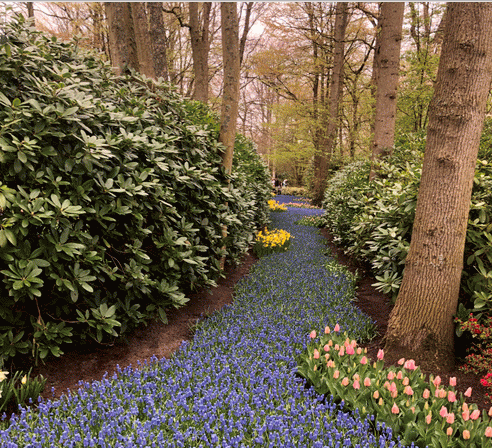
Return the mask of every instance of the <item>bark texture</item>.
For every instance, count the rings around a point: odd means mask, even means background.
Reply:
[[[128,69],[139,70],[139,66],[137,54],[134,30],[130,3],[120,2],[104,2],[105,10],[108,23],[108,34],[111,60],[117,74],[121,75]]]
[[[314,166],[314,188],[313,203],[321,205],[326,187],[329,166],[335,147],[337,133],[339,120],[339,108],[343,85],[344,47],[344,41],[348,18],[348,4],[345,2],[336,2],[336,12],[334,38],[334,50],[333,67],[330,85],[328,112],[326,127],[324,131],[325,137],[320,148],[321,153],[315,157]]]
[[[450,369],[454,363],[454,333],[453,316],[457,308],[460,281],[462,272],[464,248],[473,180],[486,103],[492,76],[492,3],[448,3],[446,17],[446,28],[434,95],[430,105],[426,147],[410,250],[406,260],[404,275],[397,302],[391,314],[386,337],[386,349],[403,357],[415,359],[418,363],[429,368]]]
[[[148,21],[144,3],[140,2],[130,2],[134,29],[137,54],[139,67],[139,72],[150,78],[155,78],[153,62],[152,47],[150,37]]]
[[[204,2],[200,15],[198,2],[189,2],[190,27],[191,43],[192,48],[193,68],[195,77],[194,82],[194,88],[193,99],[202,102],[207,103],[209,94],[209,68],[208,63],[210,46],[209,35],[209,27],[211,7],[211,2]]]
[[[380,33],[378,37],[374,60],[376,79],[376,101],[374,123],[374,133],[372,145],[372,161],[371,178],[374,178],[374,165],[378,159],[391,153],[394,142],[396,115],[397,92],[399,75],[399,66],[403,19],[405,2],[387,2],[381,4],[380,23]]]
[[[165,82],[169,81],[167,53],[168,46],[162,8],[162,3],[156,2],[149,2],[147,5],[149,16],[150,37],[152,48],[154,73],[157,78],[163,78]]]
[[[236,128],[236,124],[238,113],[240,71],[238,18],[237,11],[237,4],[233,2],[222,2],[221,7],[222,47],[223,54],[224,86],[221,110],[221,123],[219,140],[227,148],[223,156],[223,165],[229,174],[232,169],[233,151],[234,147]]]

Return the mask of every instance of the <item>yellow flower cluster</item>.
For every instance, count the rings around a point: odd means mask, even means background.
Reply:
[[[269,209],[272,211],[287,211],[287,206],[284,205],[279,203],[273,199],[268,201]]]
[[[280,229],[274,229],[270,231],[267,228],[263,231],[259,231],[256,237],[256,241],[262,243],[263,247],[268,248],[280,248],[290,241],[291,235],[284,230]]]

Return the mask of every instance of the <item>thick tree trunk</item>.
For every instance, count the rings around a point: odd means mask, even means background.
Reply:
[[[371,180],[374,176],[374,168],[377,160],[386,155],[391,154],[394,143],[394,137],[396,117],[396,107],[399,72],[399,66],[403,19],[405,2],[388,2],[381,5],[381,27],[375,54],[376,77],[376,100],[374,124],[374,133],[372,145],[372,159]]]
[[[235,2],[222,2],[221,7],[222,43],[224,75],[224,86],[221,113],[221,123],[219,140],[226,147],[226,151],[223,155],[223,165],[229,174],[232,169],[233,151],[234,147],[236,128],[236,122],[238,114],[239,90],[240,67],[239,56],[239,37],[237,7]]]
[[[222,156],[223,165],[226,173],[230,174],[232,171],[232,167],[239,99],[240,67],[239,40],[239,28],[236,2],[222,2],[221,8],[222,45],[224,78],[224,85],[221,112],[221,123],[219,136],[219,140],[225,147],[225,151]],[[224,239],[227,237],[227,227],[224,225],[222,229],[222,235]],[[225,265],[225,255],[220,261],[220,266],[223,271]]]
[[[463,262],[464,247],[474,173],[485,111],[485,107],[492,76],[492,3],[448,3],[446,29],[433,100],[431,101],[424,162],[410,249],[406,261],[403,280],[397,302],[391,314],[386,337],[386,350],[403,357],[415,359],[420,364],[430,368],[451,368],[454,363],[454,328],[452,315],[456,312]]]
[[[150,35],[152,48],[153,60],[153,67],[156,78],[163,78],[165,82],[169,82],[168,64],[167,57],[167,49],[168,45],[166,35],[166,30],[164,22],[162,7],[162,3],[156,2],[149,2],[147,5],[149,16]]]
[[[117,74],[121,75],[128,69],[133,69],[138,72],[139,67],[130,3],[120,2],[104,2],[105,10],[108,23],[108,34],[111,60]]]
[[[210,46],[209,35],[209,27],[211,7],[211,2],[204,2],[200,21],[199,7],[199,3],[190,1],[189,5],[190,25],[190,29],[192,52],[194,75],[195,75],[194,86],[193,99],[207,104],[209,95],[209,68],[208,63]]]
[[[134,29],[137,54],[139,66],[139,72],[150,78],[155,78],[153,63],[152,47],[150,37],[147,16],[145,10],[144,3],[140,2],[130,2]]]
[[[348,4],[345,2],[336,2],[336,13],[334,39],[334,53],[333,68],[330,85],[328,118],[327,127],[324,131],[326,136],[321,147],[321,153],[315,157],[314,166],[314,180],[313,203],[319,205],[322,203],[327,180],[329,164],[335,147],[339,117],[339,105],[342,94],[343,82],[344,50],[344,41],[347,24],[348,10]]]

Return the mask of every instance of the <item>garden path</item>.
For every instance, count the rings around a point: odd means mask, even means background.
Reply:
[[[256,260],[251,252],[244,256],[240,265],[226,267],[225,277],[217,282],[218,286],[209,290],[201,290],[190,296],[190,305],[170,312],[169,323],[165,325],[159,322],[152,322],[146,327],[138,329],[128,336],[126,343],[120,342],[112,346],[103,347],[97,346],[90,346],[83,349],[75,347],[67,351],[60,359],[52,359],[35,370],[34,374],[40,373],[49,380],[42,396],[46,398],[58,397],[70,390],[79,388],[79,382],[88,382],[101,379],[107,373],[111,376],[119,367],[136,366],[143,363],[153,356],[169,358],[179,347],[183,341],[188,340],[192,337],[192,327],[200,317],[208,315],[228,304],[232,303],[234,284],[247,274]],[[325,229],[321,230],[335,258],[353,272],[358,271],[357,298],[357,305],[372,318],[378,328],[378,336],[366,346],[371,357],[375,359],[378,350],[384,347],[383,336],[386,330],[390,311],[392,307],[391,300],[372,286],[375,281],[367,265],[344,254],[343,249],[334,245],[332,236]],[[473,388],[473,401],[482,409],[489,409],[491,402],[485,395],[486,389],[480,385],[478,376],[461,372],[457,368],[451,372],[426,372],[440,375],[444,382],[448,383],[448,378],[453,376],[457,377],[457,389],[463,392],[469,387]],[[396,364],[397,358],[392,359],[385,355],[387,364]]]

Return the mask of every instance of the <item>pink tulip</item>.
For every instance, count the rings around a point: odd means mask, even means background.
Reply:
[[[368,377],[367,376],[364,380],[364,383],[363,383],[365,387],[367,387],[371,386],[371,379]]]
[[[449,413],[446,417],[446,422],[449,424],[453,424],[455,420],[455,416],[454,413]]]
[[[349,379],[346,377],[344,377],[341,383],[344,387],[348,385],[349,383]]]
[[[356,348],[355,347],[357,346],[357,342],[354,340],[352,340],[351,343],[352,347]]]
[[[479,410],[478,409],[474,409],[476,410],[473,410],[470,416],[471,419],[473,420],[477,420],[480,416],[481,414]]]
[[[404,369],[405,368],[408,370],[414,370],[416,369],[416,365],[414,360],[413,359],[411,360],[407,360],[404,365]]]
[[[388,390],[391,392],[393,392],[397,390],[397,386],[396,386],[395,382],[392,382],[389,387]]]
[[[432,418],[432,413],[429,413],[426,417],[425,419],[427,424],[430,425]]]
[[[333,332],[334,330],[334,332],[338,332],[340,331],[340,327],[338,323],[335,325]]]
[[[407,377],[405,377],[402,382],[402,383],[404,386],[408,386],[409,384],[409,378]]]
[[[330,334],[331,331],[329,326],[326,326],[324,331],[326,335],[327,334]]]
[[[366,356],[363,356],[360,361],[360,362],[362,365],[366,365],[368,361]]]
[[[335,370],[333,376],[334,379],[338,379],[340,374],[341,373],[337,370]]]
[[[451,436],[453,431],[452,428],[453,427],[448,427],[446,431],[446,434],[449,436]]]
[[[396,377],[398,380],[402,380],[403,376],[403,375],[402,371],[399,371]]]
[[[359,381],[355,380],[357,381],[354,381],[353,386],[354,389],[358,390],[360,389],[360,385]]]
[[[373,395],[373,398],[377,400],[379,398],[379,394],[378,390],[376,390]]]
[[[399,412],[400,412],[398,407],[395,402],[395,405],[394,403],[391,409],[391,412],[394,414],[399,414]]]
[[[326,354],[325,355],[325,359],[327,362],[330,356],[328,353]]]
[[[347,355],[351,355],[355,354],[355,351],[352,345],[348,345],[346,348],[346,351]]]
[[[398,360],[398,364],[400,365],[403,365],[405,362],[405,358],[402,358]]]
[[[449,385],[453,387],[456,386],[456,377],[450,377],[449,381]]]
[[[377,355],[377,359],[380,360],[382,360],[384,357],[384,351],[381,349],[380,348]]]
[[[424,399],[428,399],[430,395],[430,391],[426,388],[423,393],[423,397]]]
[[[462,417],[464,421],[468,421],[470,417],[470,414],[468,409],[467,409],[462,412]]]
[[[492,417],[492,405],[489,409],[488,414],[489,417]]]
[[[338,351],[340,348],[341,347],[337,344],[335,344],[334,349]]]
[[[389,381],[390,379],[390,381],[394,379],[395,377],[395,375],[393,371],[389,371],[387,377]]]
[[[467,397],[471,397],[472,393],[472,388],[470,387],[465,391],[464,395]]]
[[[315,348],[313,355],[314,359],[319,359],[320,355],[319,351],[316,349]]]
[[[324,349],[325,352],[329,352],[330,350],[330,346],[327,344],[326,344],[323,349]]]
[[[360,377],[359,374],[355,373],[357,374],[354,374],[352,378],[355,380],[360,381]]]
[[[492,426],[491,428],[490,426],[485,429],[485,437],[491,438],[492,436]]]
[[[329,360],[327,363],[327,367],[332,368],[336,367],[335,366],[335,364],[333,360]]]
[[[447,397],[449,402],[451,403],[456,402],[456,396],[454,392],[453,391],[449,391]]]
[[[360,347],[358,347],[356,352],[359,356],[362,352],[362,348]]]
[[[312,339],[316,338],[317,333],[316,332],[314,329],[312,332],[311,330],[310,337]]]
[[[467,440],[470,439],[470,432],[468,430],[464,430],[462,434],[463,438],[463,439]]]
[[[447,394],[446,390],[444,389],[440,389],[439,392],[439,398],[446,398]]]
[[[440,412],[440,416],[444,418],[446,418],[448,414],[446,407],[442,406]]]
[[[469,407],[467,403],[465,401],[462,406],[463,411],[468,411],[469,409]]]
[[[436,376],[434,380],[433,381],[434,386],[437,387],[441,384],[441,380],[440,376]]]
[[[414,393],[411,387],[410,386],[406,386],[404,390],[404,392],[405,394],[410,396]]]
[[[339,351],[339,355],[342,356],[344,356],[345,352],[345,350],[343,346],[342,346]]]

